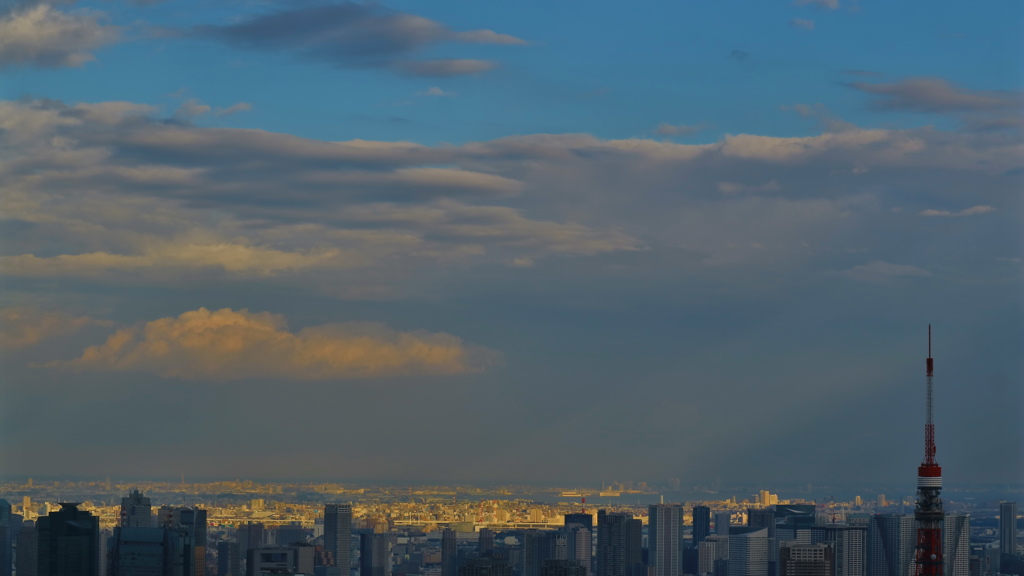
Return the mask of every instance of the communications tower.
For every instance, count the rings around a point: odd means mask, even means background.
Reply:
[[[915,576],[943,576],[943,540],[942,529],[944,521],[943,505],[940,495],[942,481],[941,470],[935,459],[936,448],[935,443],[933,415],[933,360],[931,356],[931,325],[928,329],[928,357],[926,361],[926,376],[927,386],[926,399],[925,454],[924,459],[918,470],[917,495],[915,514],[917,525],[917,540],[915,561],[916,567]]]

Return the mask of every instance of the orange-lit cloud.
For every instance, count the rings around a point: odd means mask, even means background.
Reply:
[[[446,375],[479,372],[499,358],[496,352],[464,343],[459,338],[443,333],[399,332],[377,323],[328,324],[290,332],[282,315],[226,309],[213,311],[200,309],[152,321],[142,326],[122,329],[110,336],[104,344],[87,348],[79,359],[51,363],[46,366],[91,371],[150,372],[166,377],[223,381],[246,378],[277,378],[294,380],[365,378],[404,375]]]
[[[0,348],[21,348],[34,345],[46,339],[75,332],[88,325],[97,325],[110,326],[111,322],[94,319],[89,317],[77,317],[61,311],[45,311],[31,307],[12,307],[0,309]]]

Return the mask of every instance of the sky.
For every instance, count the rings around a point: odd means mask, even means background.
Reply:
[[[599,486],[603,482],[679,478],[684,486],[715,483],[913,484],[923,447],[927,329],[934,326],[936,454],[949,485],[1019,482],[1024,474],[1021,192],[1024,188],[1024,3],[1005,0],[978,3],[868,0],[575,2],[414,0],[372,3],[313,0],[0,0],[0,467],[4,474],[431,482],[515,482]]]

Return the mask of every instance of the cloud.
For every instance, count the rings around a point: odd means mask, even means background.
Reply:
[[[882,97],[872,105],[878,109],[931,113],[972,112],[1002,110],[1019,108],[1024,101],[1019,92],[971,90],[957,86],[944,79],[932,77],[913,77],[890,83],[872,83],[856,82],[846,83],[849,87]]]
[[[809,5],[826,9],[835,10],[839,8],[839,0],[796,0],[792,3],[797,6],[805,6]]]
[[[959,217],[983,214],[989,213],[995,210],[992,206],[984,205],[978,205],[955,212],[946,211],[942,210],[928,209],[919,212],[919,215],[930,217]]]
[[[745,184],[726,181],[718,182],[716,186],[719,192],[725,194],[734,194],[746,192],[774,192],[782,188],[777,180],[772,180],[761,184]]]
[[[423,77],[448,77],[462,75],[473,75],[489,71],[497,67],[497,63],[492,61],[469,59],[438,59],[434,60],[413,60],[401,61],[394,63],[393,67],[398,70],[411,75]]]
[[[912,278],[929,277],[933,274],[920,267],[909,265],[894,264],[882,261],[873,261],[866,264],[855,266],[840,273],[857,281],[873,283],[881,283],[897,278]]]
[[[246,102],[239,102],[226,108],[218,108],[215,114],[219,117],[229,116],[238,113],[248,111],[252,109],[252,105]]]
[[[46,339],[73,333],[88,325],[111,326],[111,322],[96,319],[85,316],[74,316],[58,310],[44,310],[32,307],[10,307],[0,309],[0,348],[14,349],[32,346]]]
[[[122,329],[110,336],[104,344],[87,348],[78,359],[48,363],[47,367],[87,371],[153,373],[165,378],[199,379],[221,381],[251,378],[310,380],[369,378],[397,376],[450,375],[479,372],[498,361],[499,354],[481,347],[465,344],[459,338],[443,333],[399,332],[377,323],[327,324],[289,332],[283,317],[265,312],[252,313],[247,310],[222,309],[213,311],[200,308],[180,315],[151,321],[142,326]]]
[[[325,61],[344,67],[362,67],[389,68],[417,76],[448,76],[480,73],[494,68],[497,63],[481,60],[463,59],[415,60],[408,58],[431,46],[446,42],[459,43],[510,45],[525,45],[527,41],[505,34],[500,34],[491,30],[453,31],[439,23],[422,17],[387,9],[379,5],[347,3],[304,6],[262,15],[235,24],[197,28],[196,33],[242,48],[293,52],[303,57]]]
[[[828,132],[842,132],[858,128],[853,124],[845,121],[831,113],[824,105],[818,103],[814,105],[798,104],[790,106],[784,106],[783,110],[792,110],[799,114],[801,117],[814,119],[822,129]]]
[[[422,92],[417,93],[418,96],[431,97],[445,97],[454,96],[455,92],[446,91],[441,88],[436,86],[433,86]]]
[[[655,130],[655,134],[665,136],[689,136],[703,130],[703,125],[674,125],[666,123],[660,123]]]
[[[812,20],[794,18],[789,22],[792,27],[798,28],[806,30],[815,30],[815,22]]]
[[[181,104],[175,113],[175,118],[181,121],[190,121],[196,117],[209,113],[213,110],[210,106],[202,103],[197,99],[189,99]]]
[[[77,67],[95,59],[91,51],[116,41],[120,35],[120,28],[104,23],[104,14],[96,11],[81,10],[73,12],[63,12],[47,4],[17,8],[0,18],[0,68],[7,66],[32,66],[46,68]]]

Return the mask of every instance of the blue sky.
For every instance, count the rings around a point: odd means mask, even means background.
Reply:
[[[3,388],[2,456],[10,473],[358,478],[487,481],[735,480],[911,483],[921,438],[925,325],[935,323],[939,394],[939,458],[952,482],[1008,482],[1022,477],[1021,371],[1022,7],[1018,2],[948,3],[851,1],[622,3],[125,1],[43,3],[29,0],[0,4],[0,150]],[[274,430],[259,444],[240,432],[253,426]]]

